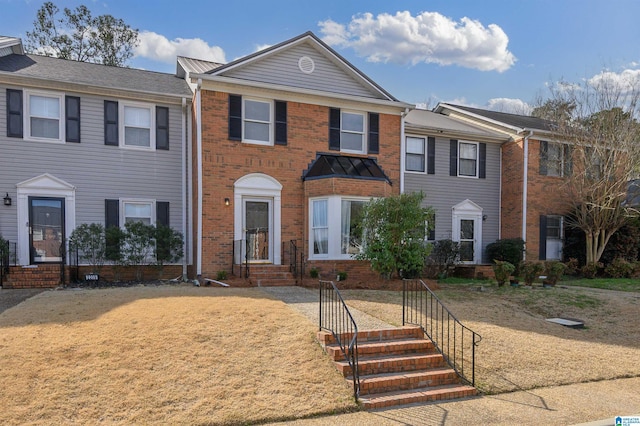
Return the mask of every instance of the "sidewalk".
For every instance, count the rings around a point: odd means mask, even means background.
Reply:
[[[308,426],[333,425],[373,425],[378,426],[423,425],[572,425],[589,422],[599,426],[614,425],[614,416],[634,416],[640,414],[640,377],[552,387],[454,401],[407,406],[398,408],[366,412],[351,413],[290,422],[273,423],[277,425]],[[261,289],[282,301],[309,318],[314,324],[318,324],[318,293],[310,290],[298,287],[266,287]],[[360,329],[383,328],[394,328],[389,325],[360,311],[349,308]]]

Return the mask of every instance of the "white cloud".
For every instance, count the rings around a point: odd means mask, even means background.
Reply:
[[[506,71],[515,63],[516,58],[507,48],[509,39],[503,30],[496,24],[491,24],[486,27],[478,21],[464,17],[458,23],[436,12],[423,12],[415,16],[406,10],[392,15],[385,13],[373,16],[370,12],[354,16],[347,26],[330,20],[319,22],[320,30],[326,43],[333,46],[353,48],[357,54],[373,62],[391,62],[400,64],[435,63],[442,65],[454,65],[486,71]]]
[[[640,69],[626,69],[618,73],[606,70],[599,73],[587,80],[587,83],[594,88],[609,88],[618,90],[622,93],[640,90]]]
[[[255,46],[255,52],[257,52],[268,48],[272,46],[271,44],[260,44]]]
[[[494,111],[501,112],[523,115],[528,115],[532,112],[532,107],[526,102],[520,99],[506,98],[492,98],[487,103],[487,108]]]
[[[184,56],[221,63],[226,63],[225,54],[222,48],[215,46],[209,46],[207,42],[199,38],[191,39],[177,38],[173,40],[168,40],[165,36],[149,31],[142,31],[139,36],[140,40],[140,44],[134,49],[134,56],[167,63],[175,63],[176,56]]]

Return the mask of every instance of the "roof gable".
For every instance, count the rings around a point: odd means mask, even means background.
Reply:
[[[317,90],[355,96],[391,101],[397,100],[310,32],[227,64],[207,72],[210,75],[263,83],[288,86],[303,89]]]
[[[553,122],[543,119],[537,117],[507,113],[451,104],[441,103],[433,110],[436,112],[444,113],[448,110],[457,112],[467,116],[487,122],[489,124],[501,125],[519,130],[536,130],[546,132],[553,131]]]

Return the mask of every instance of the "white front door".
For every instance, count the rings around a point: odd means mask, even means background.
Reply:
[[[262,198],[243,198],[243,225],[245,245],[247,260],[251,262],[261,263],[273,263],[273,236],[271,230],[273,226],[273,200]]]
[[[453,240],[459,243],[460,249],[460,259],[461,263],[476,264],[482,263],[482,208],[468,199],[452,208],[452,218]]]

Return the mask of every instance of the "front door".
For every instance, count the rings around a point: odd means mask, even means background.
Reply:
[[[63,253],[65,229],[64,230],[65,218],[65,198],[37,197],[28,197],[29,223],[30,263],[60,263],[63,259],[62,255]]]
[[[460,232],[459,236],[460,252],[460,260],[463,262],[473,263],[475,259],[475,237],[476,233],[475,228],[475,221],[472,219],[460,219]]]
[[[273,261],[272,256],[273,249],[272,244],[273,239],[271,231],[272,225],[272,201],[269,199],[244,199],[244,224],[246,247],[246,253],[248,261],[269,263]]]

